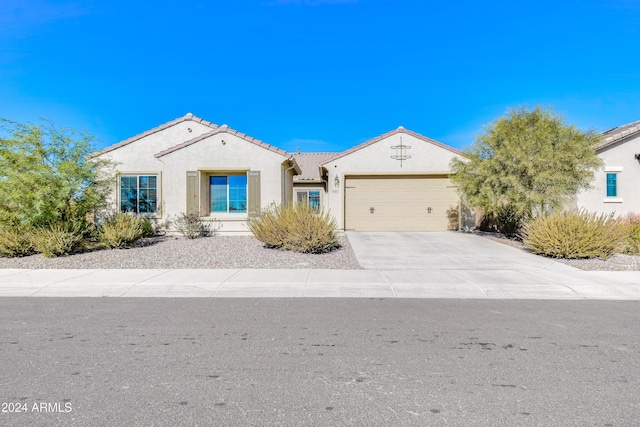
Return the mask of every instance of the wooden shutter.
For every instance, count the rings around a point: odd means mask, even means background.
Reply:
[[[186,182],[186,213],[197,213],[199,210],[198,171],[187,171]]]
[[[261,205],[261,197],[260,199],[261,190],[260,171],[247,171],[248,183],[248,215],[253,217],[260,215]]]

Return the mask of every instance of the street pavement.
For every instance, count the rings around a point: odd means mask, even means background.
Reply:
[[[301,269],[282,270],[272,269],[221,269],[217,270],[189,269],[0,269],[0,297],[282,297],[343,297],[503,299],[612,300],[640,300],[640,271],[584,271],[475,235],[460,233],[348,233],[348,237],[358,260],[365,270]]]
[[[6,403],[7,412],[0,411],[0,426],[84,426],[493,426],[638,426],[640,409],[640,301],[575,301],[337,298],[0,298],[0,402]]]

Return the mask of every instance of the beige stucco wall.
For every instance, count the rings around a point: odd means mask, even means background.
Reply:
[[[623,141],[604,150],[597,155],[604,161],[604,166],[597,171],[589,189],[579,192],[576,198],[577,207],[600,213],[613,213],[617,216],[622,216],[631,212],[640,213],[640,162],[634,158],[636,153],[640,153],[640,136],[630,140]],[[609,171],[617,173],[617,197],[609,199],[606,195],[606,175]]]
[[[326,194],[326,206],[335,218],[339,228],[344,229],[344,191],[345,175],[409,175],[448,174],[450,170],[450,162],[452,158],[463,158],[459,154],[403,132],[399,132],[388,137],[328,163],[324,165],[328,172],[328,186]],[[412,157],[401,162],[391,157],[400,153],[390,147],[400,145],[400,138],[402,138],[402,144],[411,147],[404,152]],[[335,176],[338,176],[339,184],[335,185]]]
[[[291,193],[292,183],[292,171],[285,172],[283,165],[287,157],[259,146],[230,133],[221,132],[201,140],[193,144],[156,158],[155,154],[209,132],[214,129],[188,120],[102,155],[117,163],[116,170],[117,174],[136,173],[156,173],[160,175],[161,184],[159,221],[163,222],[181,213],[186,211],[186,171],[198,171],[201,182],[208,180],[209,173],[260,171],[261,185],[261,204],[264,208],[273,202],[282,202],[283,180],[287,185],[287,189]],[[246,233],[246,214],[217,214],[206,219],[219,221],[219,232]],[[117,184],[115,182],[112,198],[112,205],[116,208]],[[201,184],[205,191],[209,187]]]

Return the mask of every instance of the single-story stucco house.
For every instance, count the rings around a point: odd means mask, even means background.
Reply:
[[[450,163],[453,158],[464,158],[460,151],[422,135],[400,127],[342,152],[318,153],[290,153],[223,125],[219,126],[189,114],[104,149],[93,156],[111,159],[116,164],[116,180],[110,203],[115,210],[139,213],[164,223],[182,213],[197,212],[204,220],[215,221],[220,233],[249,233],[245,221],[273,203],[303,202],[330,212],[341,230],[383,231],[442,231],[453,228],[449,213],[461,207],[460,198],[450,178]],[[597,150],[605,165],[597,171],[591,186],[576,196],[574,205],[591,211],[624,215],[630,212],[640,213],[640,121],[603,132],[603,143]],[[467,228],[475,226],[473,215],[463,215],[457,226]]]
[[[602,143],[596,150],[597,154],[603,160],[604,166],[595,172],[591,187],[578,193],[576,199],[577,206],[586,210],[606,214],[613,213],[617,216],[623,216],[629,213],[640,213],[640,120],[632,123],[614,128],[602,133]]]
[[[225,125],[219,126],[190,114],[174,120],[97,152],[93,156],[109,159],[115,163],[116,179],[111,202],[115,210],[144,214],[162,223],[181,213],[197,212],[206,220],[217,220],[220,233],[247,233],[246,219],[273,203],[305,202],[328,211],[342,230],[427,231],[446,230],[451,227],[447,211],[459,208],[460,200],[455,187],[449,179],[451,158],[462,158],[462,153],[451,147],[401,127],[340,153],[290,153],[232,129]]]

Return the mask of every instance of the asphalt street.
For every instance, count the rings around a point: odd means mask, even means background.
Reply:
[[[219,426],[277,425],[292,426],[512,425],[625,426],[640,424],[640,301],[584,301],[295,298],[291,299],[113,298],[30,298],[0,298],[0,426],[208,425]]]

